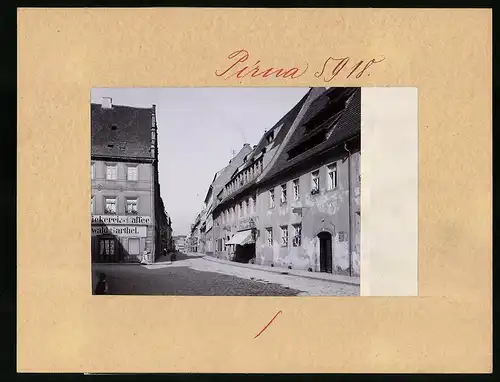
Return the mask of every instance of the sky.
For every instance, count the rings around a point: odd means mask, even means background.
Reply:
[[[255,88],[104,88],[92,89],[91,102],[100,103],[103,97],[111,97],[113,104],[142,107],[150,107],[155,103],[157,112],[159,163],[159,178],[161,193],[166,209],[172,220],[173,235],[188,235],[191,225],[202,208],[206,194],[216,172],[225,167],[233,155],[233,150],[237,153],[245,143],[256,145],[265,131],[271,128],[279,120],[305,95],[309,88]]]

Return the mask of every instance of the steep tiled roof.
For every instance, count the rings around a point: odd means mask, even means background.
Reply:
[[[263,149],[267,146],[267,136],[279,126],[283,124],[283,126],[278,133],[274,138],[275,145],[279,145],[283,141],[291,126],[311,92],[310,89],[297,104],[270,129],[264,134],[258,143],[253,151],[252,155],[248,157],[247,164],[244,168],[248,167],[251,163],[252,159],[261,153]]]
[[[114,105],[110,109],[102,108],[100,104],[91,104],[91,151],[92,155],[106,156],[115,157],[152,158],[151,147],[151,128],[152,124],[153,108],[142,108]]]
[[[260,182],[264,182],[277,175],[277,174],[290,168],[305,160],[354,136],[360,132],[361,112],[361,92],[360,88],[330,88],[311,103],[309,107],[286,146],[272,168]],[[345,109],[335,117],[334,113],[320,125],[313,127],[313,131],[307,133],[308,123],[324,111],[328,112],[327,108],[332,107],[332,103],[328,103],[328,99],[335,99],[346,96],[353,96],[350,102]],[[317,134],[322,137],[332,128],[332,124],[334,126],[333,130],[326,140],[295,156],[290,155],[293,150]]]
[[[280,145],[283,141],[293,123],[294,122],[302,107],[311,92],[310,89],[299,102],[269,130],[263,135],[259,142],[247,158],[247,162],[242,166],[240,168],[238,172],[242,171],[253,163],[253,159],[257,157],[267,145],[267,136],[279,126],[283,125],[274,138],[274,145]],[[223,204],[251,188],[256,182],[258,178],[255,178],[225,197],[214,210],[219,206]],[[231,175],[236,175],[236,172]]]

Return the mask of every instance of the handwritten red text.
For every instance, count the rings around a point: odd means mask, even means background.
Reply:
[[[240,79],[248,76],[266,78],[274,75],[275,77],[290,78],[294,79],[300,77],[306,72],[308,68],[307,63],[305,69],[302,69],[298,67],[293,67],[287,68],[283,67],[279,68],[275,68],[271,67],[262,69],[260,61],[259,59],[251,66],[245,64],[250,55],[244,48],[231,53],[228,58],[232,63],[223,71],[216,70],[215,72],[216,76],[228,79],[234,76]]]
[[[373,65],[381,62],[385,60],[385,57],[379,60],[372,59],[366,62],[364,60],[354,61],[349,57],[336,58],[328,57],[325,61],[321,70],[316,72],[314,75],[318,78],[324,76],[323,78],[325,82],[329,82],[341,73],[346,74],[345,78],[349,78],[355,74],[355,78],[361,78],[366,73],[368,77],[370,73],[366,71]]]

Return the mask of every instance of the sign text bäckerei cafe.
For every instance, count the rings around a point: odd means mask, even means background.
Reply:
[[[91,224],[125,224],[123,225],[132,224],[139,224],[146,225],[151,224],[151,219],[149,216],[127,215],[124,216],[120,215],[92,215],[91,220]]]

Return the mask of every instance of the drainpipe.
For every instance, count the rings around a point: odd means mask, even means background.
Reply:
[[[349,274],[352,278],[352,251],[351,228],[351,218],[352,220],[351,213],[351,168],[350,161],[351,153],[347,147],[347,142],[344,142],[344,150],[346,150],[348,154],[348,208],[349,214],[348,218],[349,226],[348,232],[349,248]]]

